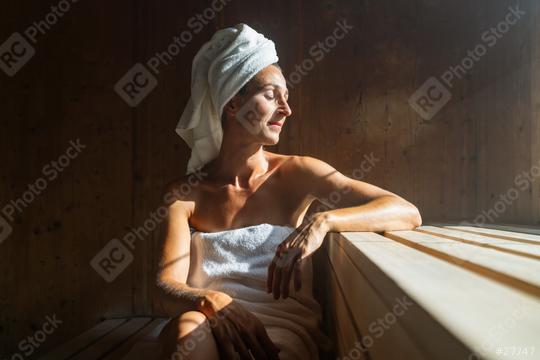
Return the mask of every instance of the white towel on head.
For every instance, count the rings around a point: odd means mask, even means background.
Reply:
[[[211,40],[203,45],[194,58],[192,66],[191,96],[176,127],[177,134],[183,138],[192,150],[186,174],[199,169],[218,155],[221,146],[223,135],[221,124],[221,115],[224,107],[227,103],[249,80],[261,70],[279,60],[276,51],[274,42],[268,39],[244,23],[240,23],[233,27],[221,29],[212,36]]]

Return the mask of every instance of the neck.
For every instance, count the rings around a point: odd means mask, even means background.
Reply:
[[[264,153],[262,144],[250,142],[246,143],[237,137],[224,136],[219,154],[213,162],[213,173],[215,177],[223,181],[237,189],[253,189],[257,180],[260,176],[268,172],[269,165],[268,160]]]

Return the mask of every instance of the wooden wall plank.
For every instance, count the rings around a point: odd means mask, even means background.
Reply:
[[[527,14],[465,77],[454,84],[451,101],[433,120],[425,121],[408,106],[408,98],[424,81],[459,63],[485,30],[502,19],[509,9],[507,0],[397,2],[392,0],[371,1],[337,0],[257,3],[244,0],[230,2],[204,27],[171,63],[162,66],[155,76],[159,85],[134,109],[113,91],[114,84],[136,63],[145,63],[187,28],[187,21],[213,3],[209,0],[196,2],[124,0],[111,3],[103,1],[79,2],[35,44],[36,55],[14,78],[0,74],[0,96],[5,99],[1,114],[5,130],[0,133],[0,152],[4,154],[0,179],[0,202],[2,206],[21,196],[45,164],[61,155],[70,139],[80,138],[87,148],[29,207],[14,217],[12,236],[0,247],[0,270],[2,285],[10,291],[0,293],[0,352],[14,352],[17,342],[34,332],[47,314],[57,313],[65,324],[38,350],[43,351],[95,323],[103,316],[153,313],[155,263],[159,253],[160,232],[154,232],[136,243],[131,264],[112,284],[105,282],[88,263],[111,239],[122,237],[145,221],[159,204],[163,185],[184,174],[190,151],[173,130],[189,97],[191,62],[197,50],[219,28],[246,21],[275,41],[286,78],[310,56],[310,48],[330,35],[339,20],[346,19],[354,28],[290,90],[293,115],[286,125],[279,144],[270,150],[288,154],[310,155],[323,159],[348,176],[357,177],[398,193],[417,205],[425,219],[472,219],[495,206],[498,196],[513,186],[515,175],[540,163],[540,127],[539,2],[528,0],[518,2]],[[3,40],[43,18],[51,4],[26,1],[7,4],[0,16],[5,27],[0,34]],[[496,222],[540,224],[540,182],[536,181],[495,218]],[[362,161],[371,154],[379,160],[367,171],[359,171]]]
[[[478,160],[477,205],[476,214],[481,222],[488,223],[506,222],[528,224],[536,222],[531,216],[534,201],[531,195],[531,183],[523,178],[518,182],[515,178],[521,174],[530,172],[534,161],[531,155],[533,137],[529,135],[538,125],[538,118],[531,116],[530,99],[538,84],[530,84],[531,73],[530,48],[536,40],[532,36],[531,21],[538,21],[530,18],[538,15],[533,13],[534,1],[522,1],[511,5],[515,8],[517,4],[526,14],[492,47],[479,65],[479,72],[475,72],[471,75],[478,77],[483,86],[471,90],[474,109],[480,126]],[[488,29],[500,23],[509,12],[508,3],[496,2],[496,6],[490,7],[490,11],[479,12],[484,29]],[[484,4],[477,3],[479,8],[483,8]]]
[[[131,311],[132,284],[121,277],[112,287],[90,267],[89,261],[109,240],[122,234],[131,222],[131,111],[112,89],[114,82],[131,62],[132,33],[132,0],[126,0],[110,4],[104,1],[84,2],[70,2],[69,10],[34,43],[35,55],[14,77],[7,77],[2,72],[0,91],[6,107],[1,113],[5,130],[0,132],[3,153],[14,160],[2,164],[2,177],[8,181],[0,191],[1,207],[21,197],[39,177],[47,178],[47,186],[21,213],[17,212],[12,234],[0,248],[1,285],[3,289],[0,310],[0,353],[5,354],[17,352],[17,344],[40,329],[46,317],[55,314],[62,323],[35,353],[45,351],[98,322],[107,311]],[[23,0],[0,14],[3,26],[0,35],[1,43],[14,31],[22,32],[35,22],[42,21],[51,10],[52,3],[33,4]],[[69,141],[79,139],[86,148],[53,178],[43,173],[43,167],[60,158],[70,146]]]
[[[530,50],[531,72],[530,80],[531,96],[530,108],[531,114],[531,131],[530,135],[531,139],[531,166],[540,168],[540,39],[540,22],[537,20],[540,19],[540,5],[536,0],[529,3],[531,16],[529,16],[530,38]],[[531,219],[530,224],[540,225],[540,182],[537,181],[532,184],[530,195],[532,204],[531,213]]]

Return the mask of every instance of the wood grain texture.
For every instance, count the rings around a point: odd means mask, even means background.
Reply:
[[[103,316],[149,315],[154,312],[154,275],[161,237],[159,229],[135,240],[132,262],[112,283],[105,282],[88,263],[112,239],[121,239],[143,224],[160,204],[164,185],[184,174],[190,151],[173,130],[190,96],[191,61],[202,44],[218,29],[244,21],[274,40],[287,80],[307,60],[314,60],[310,49],[331,34],[343,18],[354,28],[290,88],[290,103],[293,113],[284,128],[279,144],[268,149],[279,153],[315,156],[329,163],[344,174],[378,185],[405,197],[419,207],[425,221],[473,219],[495,207],[500,196],[516,185],[514,177],[540,163],[540,5],[534,0],[519,1],[526,14],[463,78],[455,81],[450,102],[430,121],[423,120],[408,104],[409,96],[431,76],[436,76],[460,62],[470,49],[479,43],[483,31],[496,24],[507,14],[509,2],[501,0],[415,2],[339,0],[253,2],[246,0],[230,1],[168,64],[161,64],[155,76],[159,85],[133,109],[113,89],[116,82],[137,63],[145,64],[188,28],[189,19],[212,5],[212,1],[163,1],[125,0],[110,2],[100,0],[73,4],[71,10],[33,44],[37,54],[12,78],[0,74],[1,115],[0,152],[3,156],[0,177],[0,207],[19,198],[42,173],[42,167],[65,152],[70,140],[78,138],[88,147],[30,205],[14,215],[12,235],[0,246],[0,282],[4,291],[0,291],[0,354],[13,354],[19,342],[39,329],[46,315],[56,314],[64,322],[37,351],[43,351],[98,322]],[[535,181],[492,219],[496,222],[540,225],[540,181]],[[26,28],[49,12],[51,3],[35,3],[25,0],[6,4],[1,14],[0,41]],[[377,162],[363,171],[363,162],[372,153]]]
[[[345,339],[356,333],[350,333],[351,325],[345,322],[353,320],[353,328],[362,335],[354,341],[355,345],[353,348],[348,348],[342,356],[352,357],[351,349],[356,348],[357,353],[362,349],[375,359],[392,359],[398,356],[407,359],[428,359],[423,352],[407,332],[399,321],[399,316],[392,311],[396,308],[401,308],[401,316],[410,309],[401,307],[398,296],[391,301],[382,298],[377,289],[373,284],[374,278],[367,277],[365,273],[351,260],[349,249],[342,248],[335,236],[330,239],[328,249],[329,259],[331,263],[331,271],[335,284],[327,290],[337,298],[335,311],[342,316],[336,316],[337,327],[336,332],[345,334]],[[359,346],[355,341],[361,341]],[[346,314],[350,314],[348,319]]]
[[[442,237],[433,236],[414,239],[416,232],[396,231],[381,235],[373,233],[350,233],[334,234],[334,257],[348,256],[358,269],[359,274],[348,276],[358,279],[365,276],[379,297],[364,298],[369,304],[387,303],[404,294],[415,303],[392,325],[398,325],[406,329],[406,334],[428,358],[463,358],[475,353],[486,359],[498,359],[497,348],[511,346],[533,347],[538,346],[538,310],[540,306],[539,296],[523,290],[486,272],[477,271],[469,266],[482,260],[469,249],[463,249],[464,245]],[[524,279],[533,287],[538,278],[537,274],[526,276],[528,270],[517,266],[512,271],[512,277]],[[495,257],[485,267],[493,272],[498,272],[504,264]],[[426,247],[436,247],[441,252],[452,253],[457,261],[450,261],[436,252],[426,251]],[[373,321],[377,315],[371,311],[364,319],[356,318],[357,323]],[[504,254],[515,258],[511,265],[519,265],[522,260],[519,256]],[[349,291],[353,292],[359,286],[351,286]],[[526,358],[527,354],[520,354],[519,358]],[[502,332],[494,332],[495,327]],[[524,245],[529,248],[537,245]],[[406,238],[410,243],[401,240]]]
[[[103,338],[127,321],[126,319],[112,319],[103,321],[76,337],[63,344],[39,359],[42,360],[50,360],[67,359],[72,357],[81,352],[89,346]]]

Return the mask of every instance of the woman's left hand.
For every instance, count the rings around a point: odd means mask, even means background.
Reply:
[[[305,221],[288,236],[277,248],[275,255],[268,268],[267,287],[267,293],[273,292],[274,299],[279,299],[281,294],[285,300],[289,294],[289,284],[294,273],[294,286],[296,291],[300,290],[301,286],[301,275],[303,260],[309,256],[320,247],[328,231],[324,218],[319,214],[314,214],[309,221]]]

